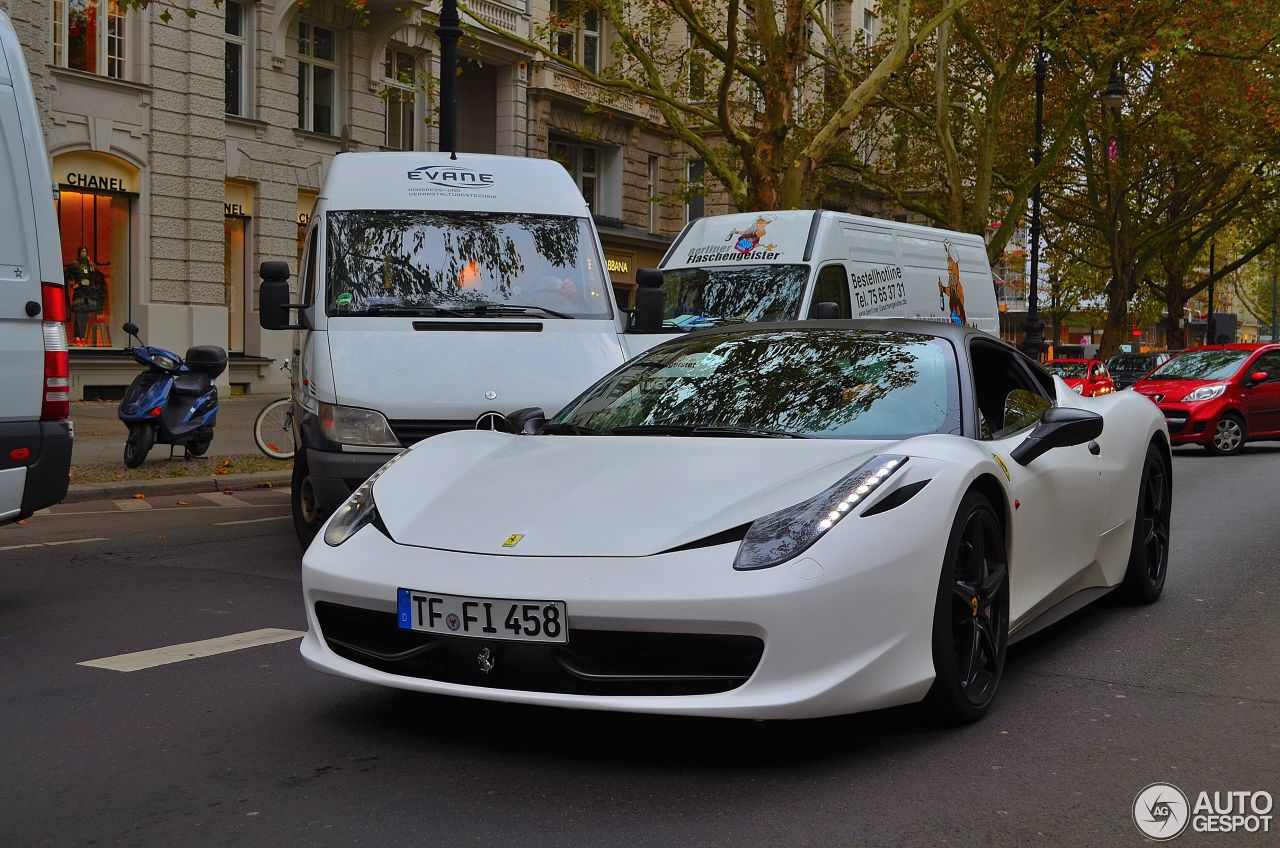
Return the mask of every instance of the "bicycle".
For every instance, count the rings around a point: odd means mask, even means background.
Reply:
[[[293,427],[293,406],[291,397],[287,396],[269,402],[257,415],[254,425],[254,440],[260,451],[270,458],[282,460],[291,460],[296,452],[295,437]],[[287,358],[280,368],[287,372],[291,369]]]

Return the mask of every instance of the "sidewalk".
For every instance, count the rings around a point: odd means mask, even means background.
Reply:
[[[130,470],[124,465],[123,452],[127,431],[117,417],[117,402],[72,402],[70,416],[75,428],[70,485],[65,503],[96,499],[124,499],[138,495],[177,494],[288,485],[290,478],[289,464],[268,459],[258,451],[252,432],[257,413],[276,396],[256,395],[221,399],[213,443],[204,458],[185,460],[182,448],[175,448],[173,460],[168,445],[155,445],[140,469]]]

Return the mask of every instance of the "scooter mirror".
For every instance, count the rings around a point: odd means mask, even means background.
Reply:
[[[134,336],[138,336],[139,330],[136,324],[127,321],[122,328],[128,335]]]

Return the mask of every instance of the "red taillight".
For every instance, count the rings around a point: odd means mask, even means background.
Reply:
[[[64,286],[44,284],[42,288],[43,334],[45,355],[41,416],[41,420],[66,420],[69,416],[69,356],[64,323],[67,319],[67,307]]]
[[[158,417],[163,413],[163,408],[159,406],[156,406],[149,411],[149,417]]]

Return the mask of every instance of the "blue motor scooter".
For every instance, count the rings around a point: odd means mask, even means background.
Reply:
[[[119,404],[118,415],[128,428],[129,434],[123,451],[126,467],[135,468],[141,465],[154,444],[184,445],[187,455],[202,456],[211,445],[218,407],[218,393],[212,381],[227,368],[227,351],[215,346],[195,346],[188,349],[184,360],[168,350],[142,345],[136,324],[126,323],[122,327],[128,335],[138,339],[138,345],[129,349],[133,359],[148,368],[135,378]]]

